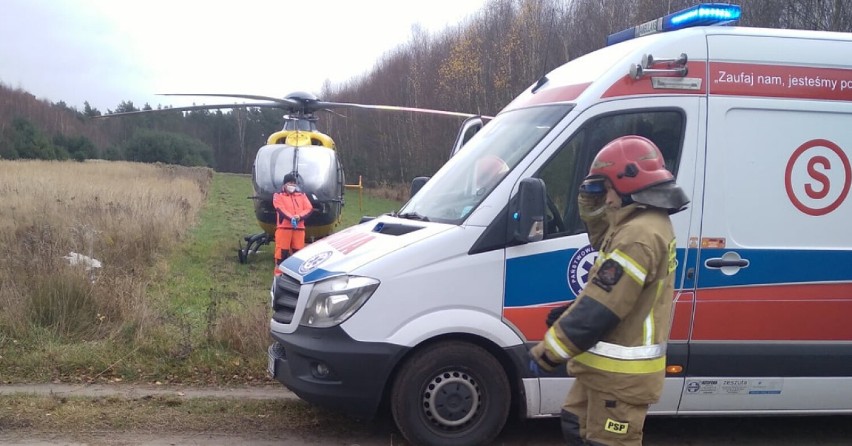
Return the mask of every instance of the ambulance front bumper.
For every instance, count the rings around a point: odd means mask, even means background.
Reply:
[[[385,343],[372,343],[355,341],[339,327],[317,328],[300,327],[290,335],[270,332],[275,342],[268,349],[268,373],[302,399],[310,403],[341,411],[357,418],[368,419],[374,416],[380,404],[389,375],[408,348]]]

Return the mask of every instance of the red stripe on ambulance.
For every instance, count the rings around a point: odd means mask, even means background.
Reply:
[[[852,283],[830,284],[788,285],[701,289],[696,292],[695,314],[691,341],[852,341],[852,327],[847,316],[852,313]]]
[[[550,310],[559,305],[550,305],[552,306],[529,307],[506,307],[503,311],[503,317],[514,325],[523,335],[529,341],[535,341],[543,339],[547,327],[545,321]]]
[[[670,341],[687,341],[689,338],[689,333],[693,311],[694,301],[694,293],[690,291],[677,294],[673,306],[673,317],[670,335]]]
[[[704,289],[679,294],[674,303],[672,327],[670,337],[671,341],[779,341],[852,341],[852,325],[847,320],[852,311],[852,283],[836,284],[785,285]],[[528,341],[542,340],[547,327],[544,322],[548,312],[556,305],[535,307],[508,307],[503,309],[503,317],[520,330]]]
[[[833,101],[852,101],[852,70],[829,68],[800,67],[785,65],[769,65],[717,62],[710,62],[710,94],[741,96],[755,96],[806,99],[819,99]]]
[[[503,311],[503,318],[512,323],[524,336],[529,341],[542,340],[547,328],[545,321],[550,310],[558,306],[554,305],[527,307],[506,307]],[[688,340],[689,331],[694,299],[693,291],[680,293],[675,300],[673,310],[673,319],[670,340],[677,341],[684,341]]]
[[[710,62],[710,95],[727,95],[829,100],[852,101],[852,70],[827,68],[718,62]]]
[[[685,90],[654,88],[651,79],[655,76],[645,76],[637,80],[627,74],[612,85],[601,97],[606,98],[635,95],[686,94],[706,94],[709,87],[709,95],[723,95],[847,101],[852,101],[852,70],[843,69],[723,62],[710,62],[709,67],[709,75],[706,74],[707,65],[703,62],[690,61],[688,65],[687,78],[703,79],[699,90]]]
[[[640,95],[680,94],[695,95],[706,95],[706,83],[705,79],[706,69],[706,63],[698,61],[691,61],[687,63],[687,73],[686,77],[690,78],[701,79],[701,84],[700,88],[696,90],[678,89],[669,89],[653,88],[651,79],[655,76],[644,76],[637,80],[627,74],[607,89],[601,97],[608,98],[623,96]],[[675,77],[673,76],[664,76],[667,77]]]
[[[569,102],[578,98],[586,89],[592,83],[584,83],[544,89],[535,93],[526,93],[518,97],[504,108],[504,111],[514,109],[525,107],[550,103]]]

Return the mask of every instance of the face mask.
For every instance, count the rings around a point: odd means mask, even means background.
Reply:
[[[296,188],[294,185],[287,185],[286,187],[285,185],[285,190],[289,193],[295,192]]]

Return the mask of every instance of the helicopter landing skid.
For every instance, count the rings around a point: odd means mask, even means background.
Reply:
[[[244,249],[241,241],[238,253],[239,262],[243,264],[247,263],[249,254],[256,254],[260,246],[268,244],[274,239],[264,232],[244,237],[244,240],[248,243]]]

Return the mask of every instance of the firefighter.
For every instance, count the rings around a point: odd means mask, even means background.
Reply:
[[[543,340],[530,350],[530,368],[536,373],[541,369],[551,371],[567,361],[567,370],[576,379],[566,398],[561,414],[562,431],[569,445],[641,445],[644,421],[649,405],[659,400],[665,375],[665,352],[671,324],[674,272],[677,264],[674,232],[669,215],[684,209],[690,200],[676,184],[672,173],[665,168],[663,156],[654,143],[643,137],[630,135],[618,138],[604,146],[593,161],[589,174],[581,186],[578,199],[581,216],[586,224],[591,244],[599,253],[586,286],[572,305],[554,319]]]
[[[305,241],[305,225],[304,220],[310,215],[313,210],[312,204],[306,195],[298,189],[296,174],[290,173],[284,176],[281,191],[274,194],[273,205],[276,211],[275,252],[274,256],[276,265],[275,274],[280,274],[277,265],[286,258],[304,247]]]

